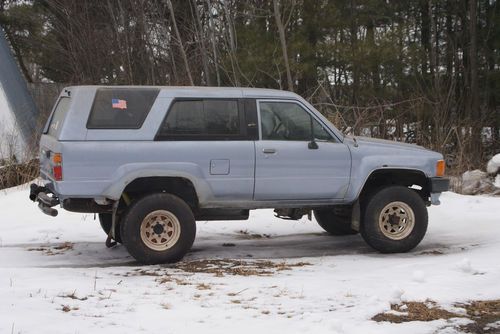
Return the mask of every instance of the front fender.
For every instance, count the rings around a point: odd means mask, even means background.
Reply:
[[[373,155],[363,156],[363,153],[357,152],[353,152],[353,160],[351,176],[351,181],[345,197],[347,202],[351,202],[357,199],[369,177],[374,173],[381,170],[401,170],[417,172],[426,177],[430,177],[434,175],[435,171],[435,164],[439,157],[437,153],[432,155],[424,154],[421,155],[401,150],[402,152],[395,152],[390,155]]]

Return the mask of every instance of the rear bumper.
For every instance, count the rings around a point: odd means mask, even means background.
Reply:
[[[430,180],[430,193],[439,193],[444,192],[449,190],[450,181],[448,178],[438,177],[432,177],[428,180]]]
[[[48,196],[53,193],[47,188],[43,186],[39,186],[35,184],[30,184],[30,193],[29,198],[34,202],[38,202],[38,206],[41,211],[46,214],[54,217],[58,215],[58,211],[55,209],[53,207],[61,203],[58,198],[54,196]]]

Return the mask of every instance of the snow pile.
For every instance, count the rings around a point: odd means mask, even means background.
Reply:
[[[486,172],[478,169],[464,172],[459,182],[460,186],[459,188],[461,193],[466,195],[487,194],[496,194],[500,193],[500,154],[497,154],[491,158],[487,164],[486,168]],[[497,174],[495,178],[491,177],[494,176]]]
[[[477,170],[467,171],[462,175],[461,193],[467,195],[474,195],[478,194],[493,193],[494,189],[493,183],[489,176],[486,172],[476,169]]]
[[[491,174],[496,174],[500,172],[500,153],[498,154],[497,154],[491,158],[487,165],[487,172]]]

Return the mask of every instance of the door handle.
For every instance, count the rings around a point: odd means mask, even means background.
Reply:
[[[265,148],[261,151],[265,154],[274,154],[276,153],[276,149],[272,148]]]

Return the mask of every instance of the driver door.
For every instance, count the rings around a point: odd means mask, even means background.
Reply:
[[[351,160],[349,148],[334,137],[321,122],[317,119],[298,101],[258,100],[260,139],[256,143],[256,162],[254,200],[297,200],[336,199],[343,198],[349,184],[351,165]]]

